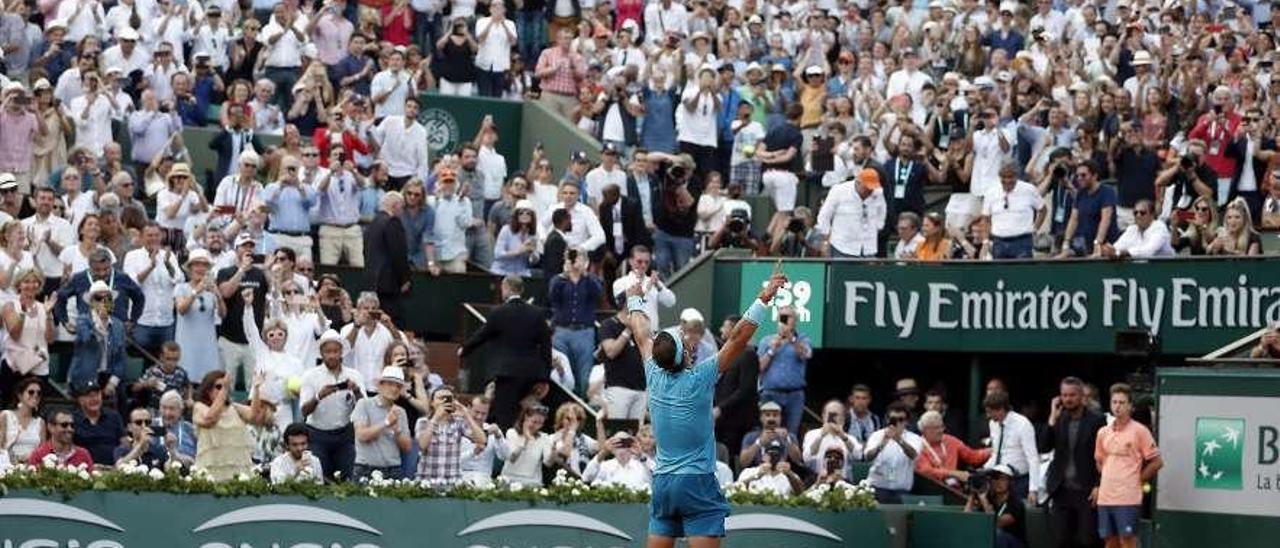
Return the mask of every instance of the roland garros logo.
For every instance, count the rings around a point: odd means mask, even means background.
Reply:
[[[109,538],[88,540],[64,537],[56,539],[45,537],[52,536],[42,532],[41,538],[23,538],[19,536],[21,528],[11,518],[31,518],[48,519],[95,526],[107,531],[101,534],[108,537],[117,535],[126,531],[121,526],[97,514],[70,505],[38,499],[22,498],[0,498],[0,517],[5,526],[0,528],[0,545],[5,548],[22,547],[57,548],[63,547],[104,548],[125,548],[122,544]]]
[[[427,137],[428,151],[433,157],[437,154],[451,152],[460,140],[460,131],[458,122],[450,112],[437,108],[426,108],[420,113],[418,120],[424,127]]]
[[[456,536],[461,537],[482,532],[515,527],[550,527],[591,532],[613,537],[629,543],[633,540],[631,536],[615,527],[591,517],[571,512],[558,510],[529,509],[502,513],[479,520],[458,532]],[[766,531],[792,533],[816,537],[839,543],[843,541],[841,537],[822,527],[804,520],[788,516],[759,513],[750,513],[727,517],[725,524],[726,535],[741,531]],[[467,548],[491,548],[482,544],[471,544]]]

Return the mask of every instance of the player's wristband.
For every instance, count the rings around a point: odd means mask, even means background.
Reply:
[[[644,312],[645,301],[643,297],[632,295],[627,298],[627,308],[628,312]]]
[[[755,299],[747,310],[744,315],[744,319],[758,326],[764,324],[768,313],[768,307],[758,299]]]

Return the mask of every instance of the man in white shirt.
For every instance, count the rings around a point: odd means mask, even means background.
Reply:
[[[279,455],[270,463],[270,480],[272,484],[279,484],[293,482],[313,482],[318,484],[323,482],[323,470],[320,460],[308,450],[310,441],[307,427],[300,423],[295,423],[288,426],[283,433],[286,452]]]
[[[684,5],[670,0],[661,0],[657,2],[652,2],[648,4],[643,13],[645,29],[645,37],[653,44],[661,44],[670,33],[681,35],[687,34],[688,11]]]
[[[1103,243],[1102,256],[1112,258],[1141,258],[1173,256],[1175,253],[1171,246],[1171,239],[1169,230],[1165,223],[1155,218],[1152,202],[1146,199],[1140,199],[1133,208],[1135,222],[1124,231],[1114,244]]]
[[[111,126],[113,114],[116,110],[115,99],[103,89],[99,75],[95,72],[88,72],[83,75],[85,93],[71,100],[68,106],[68,114],[76,126],[75,146],[86,148],[93,157],[99,157],[103,155],[106,144],[113,141]]]
[[[486,97],[501,97],[505,90],[506,73],[510,68],[512,46],[517,44],[517,29],[515,23],[506,17],[506,8],[504,2],[490,3],[490,16],[479,18],[475,24],[476,34],[479,47],[475,57],[475,64],[478,69],[477,80],[480,95]]]
[[[648,466],[636,457],[637,448],[636,439],[624,430],[616,433],[600,445],[600,450],[587,465],[583,473],[583,480],[593,485],[626,487],[635,490],[640,490],[651,486],[651,472]],[[606,460],[611,453],[614,458]]]
[[[487,396],[480,395],[472,398],[468,410],[475,422],[480,425],[486,436],[486,444],[482,447],[477,446],[469,437],[463,435],[460,450],[460,469],[463,481],[478,487],[486,487],[493,484],[494,467],[497,461],[507,461],[510,452],[500,428],[495,424],[486,422],[492,402]]]
[[[416,177],[425,181],[429,173],[427,136],[425,128],[416,120],[420,105],[417,96],[408,96],[403,99],[403,103],[399,113],[386,116],[376,128],[375,133],[380,145],[380,159],[387,165],[388,181],[385,190],[398,190],[410,179]]]
[[[832,399],[824,405],[822,413],[822,426],[812,429],[805,433],[802,442],[802,453],[806,467],[814,471],[821,470],[824,458],[828,450],[837,449],[849,460],[860,460],[863,449],[857,440],[846,432],[844,426],[847,415],[844,405],[838,400]]]
[[[902,495],[909,493],[912,488],[914,480],[914,462],[924,443],[924,439],[908,430],[908,409],[901,401],[890,404],[886,413],[886,426],[870,435],[864,448],[864,460],[872,463],[868,478],[875,491],[875,496],[878,502],[886,504],[902,503]]]
[[[926,241],[921,231],[922,221],[917,213],[910,211],[904,211],[899,214],[896,223],[896,230],[898,237],[892,256],[897,259],[915,259],[919,246]]]
[[[886,97],[890,99],[902,94],[909,94],[913,104],[919,104],[921,100],[921,91],[924,85],[932,81],[928,75],[918,70],[921,61],[914,49],[905,47],[901,54],[901,60],[902,68],[890,75],[887,85]]]
[[[408,97],[416,96],[416,85],[411,73],[404,69],[404,51],[398,47],[388,57],[387,68],[377,73],[370,84],[370,93],[374,107],[375,118],[383,118],[389,116],[405,114],[405,103]]]
[[[568,248],[574,248],[587,252],[593,251],[605,242],[605,234],[597,216],[591,208],[579,201],[579,191],[577,185],[572,182],[562,182],[559,194],[561,201],[555,204],[539,218],[543,236],[550,233],[552,215],[556,210],[565,209],[569,211],[571,218],[571,229],[563,235]]]
[[[878,231],[883,227],[887,213],[887,207],[877,171],[873,169],[864,169],[856,178],[833,186],[819,212],[816,228],[823,236],[829,257],[875,257],[878,249]]]
[[[187,71],[181,60],[175,56],[173,46],[168,42],[160,42],[155,48],[150,62],[143,70],[151,90],[155,93],[156,97],[160,102],[173,101],[175,97],[172,85],[172,76],[178,73]]]
[[[717,127],[717,117],[720,111],[720,95],[716,92],[715,71],[710,65],[704,65],[698,69],[697,79],[688,82],[681,96],[681,102],[676,108],[675,116],[677,140],[682,152],[686,152],[697,158],[713,155],[718,144]],[[710,168],[702,164],[696,164],[699,171]]]
[[[265,76],[277,86],[273,102],[288,112],[292,103],[292,89],[299,79],[302,62],[302,48],[307,41],[305,16],[300,16],[295,5],[291,6],[287,3],[283,2],[275,5],[270,21],[262,29],[257,39],[264,46],[259,55],[266,57],[262,60]]]
[[[390,316],[380,310],[380,303],[376,294],[372,292],[364,292],[358,297],[353,321],[342,328],[341,334],[350,349],[346,360],[363,378],[380,379],[383,364],[383,359],[386,348],[396,341],[404,338],[392,322]]]
[[[739,476],[738,482],[752,491],[770,493],[785,497],[801,493],[804,489],[803,482],[791,467],[791,463],[784,458],[785,449],[781,440],[773,439],[764,446],[765,459],[757,466],[744,469]]]
[[[126,76],[136,70],[144,70],[151,59],[150,53],[143,47],[138,47],[139,33],[131,27],[126,27],[117,34],[117,44],[103,51],[101,61],[103,67],[119,67]]]
[[[1047,214],[1046,203],[1035,185],[1017,179],[1017,165],[1010,159],[1006,159],[1001,165],[999,173],[1000,185],[989,189],[983,197],[982,215],[989,218],[993,243],[993,259],[1030,259],[1033,255],[1033,235],[1041,225]]]
[[[318,457],[328,476],[332,478],[340,472],[343,479],[351,477],[355,454],[355,441],[351,418],[355,403],[364,394],[365,384],[364,377],[354,369],[343,365],[344,356],[348,354],[347,341],[335,331],[329,329],[319,340],[321,366],[308,369],[302,376],[299,399],[310,437],[309,450]]]
[[[214,214],[235,216],[248,214],[252,205],[262,192],[264,187],[256,178],[261,162],[260,156],[250,148],[241,152],[238,158],[238,171],[225,177],[218,183],[213,204]]]
[[[619,165],[617,148],[607,144],[602,148],[601,157],[601,163],[586,174],[585,179],[589,206],[598,207],[602,199],[603,189],[610,184],[617,185],[622,195],[626,196],[627,188],[626,181],[627,177],[626,173]]]
[[[141,288],[145,297],[143,311],[133,332],[133,337],[137,344],[154,355],[159,355],[160,346],[166,341],[173,340],[175,324],[173,291],[176,285],[185,279],[176,257],[171,251],[161,248],[163,233],[159,224],[149,223],[142,231],[143,247],[128,252],[124,257],[123,269]]]
[[[481,127],[475,139],[476,149],[476,165],[475,170],[481,175],[483,188],[484,207],[483,212],[487,218],[490,209],[502,198],[502,189],[507,180],[508,169],[506,158],[495,150],[498,139],[498,130],[491,116],[486,116],[482,121]]]
[[[628,262],[628,272],[615,280],[612,286],[610,295],[624,294],[632,286],[636,284],[643,284],[645,288],[644,301],[644,312],[650,321],[651,329],[656,332],[660,327],[658,306],[669,308],[674,306],[677,301],[676,295],[657,278],[656,273],[649,274],[652,261],[652,253],[648,248],[642,245],[637,245],[632,248]]]
[[[1008,394],[1002,391],[989,393],[984,400],[984,408],[989,421],[991,456],[982,468],[989,469],[1002,464],[1010,466],[1014,472],[1012,496],[1027,500],[1029,504],[1036,504],[1037,494],[1043,491],[1042,486],[1044,479],[1040,472],[1040,461],[1033,424],[1024,416],[1011,410]]]
[[[60,100],[63,105],[69,105],[75,98],[84,94],[85,88],[84,83],[86,74],[95,70],[95,60],[93,54],[82,54],[77,57],[75,65],[65,71],[56,79],[54,90],[54,98]]]
[[[76,237],[68,220],[56,215],[52,215],[53,207],[57,200],[52,189],[44,186],[38,186],[35,191],[35,214],[20,221],[28,236],[28,249],[33,253],[36,266],[45,273],[44,294],[52,293],[60,286],[63,275],[63,266],[58,257],[64,248],[75,245]]]
[[[999,127],[999,118],[996,110],[989,108],[984,110],[974,122],[974,131],[972,136],[973,164],[970,186],[970,193],[976,196],[985,196],[988,191],[999,184],[999,169],[1012,147],[1012,140],[1005,130]]]
[[[100,37],[105,21],[105,12],[99,0],[64,0],[57,6],[55,18],[65,22],[68,28],[64,41],[77,43],[87,36]]]

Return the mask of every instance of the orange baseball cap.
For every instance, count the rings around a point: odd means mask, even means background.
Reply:
[[[866,168],[861,171],[858,176],[858,180],[869,189],[873,190],[881,187],[880,175],[876,169]]]

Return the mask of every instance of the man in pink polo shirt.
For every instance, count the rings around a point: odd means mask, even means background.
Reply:
[[[1132,420],[1132,402],[1131,389],[1126,383],[1116,383],[1110,389],[1110,406],[1115,419],[1113,423],[1102,428],[1097,435],[1094,454],[1101,473],[1098,500],[1098,528],[1107,548],[1134,548],[1138,547],[1137,528],[1143,494],[1143,483],[1155,477],[1163,462],[1153,437],[1147,427]]]

